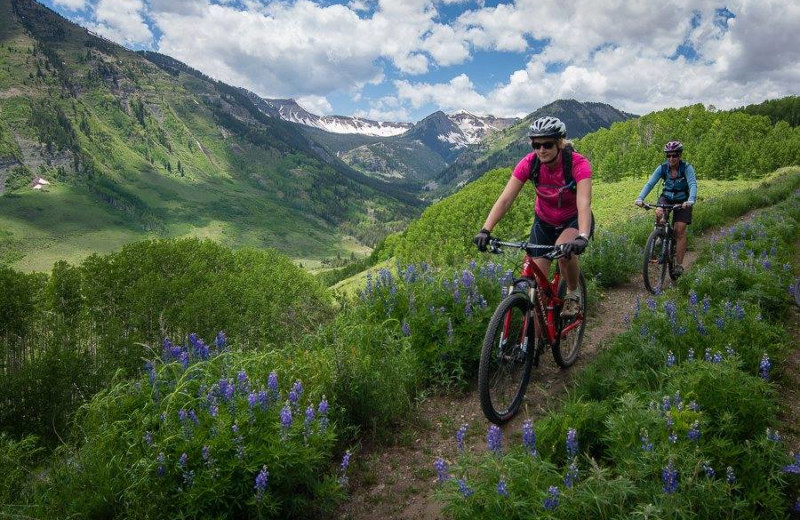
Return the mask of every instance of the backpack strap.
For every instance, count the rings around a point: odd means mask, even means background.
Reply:
[[[562,171],[564,179],[564,189],[568,189],[573,192],[576,192],[577,188],[572,173],[572,166],[573,160],[572,153],[574,149],[570,143],[561,150],[562,160]],[[535,187],[538,186],[541,167],[541,161],[536,153],[534,154],[531,163],[531,172],[530,177]]]

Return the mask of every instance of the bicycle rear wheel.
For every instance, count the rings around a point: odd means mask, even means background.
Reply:
[[[500,302],[491,319],[483,342],[480,359],[478,379],[479,392],[482,410],[487,418],[498,426],[508,422],[517,412],[521,404],[530,376],[533,358],[534,343],[529,336],[529,325],[531,302],[524,293],[514,292]]]
[[[577,359],[582,341],[586,324],[587,312],[587,291],[585,279],[582,272],[579,276],[579,284],[578,288],[581,296],[580,314],[574,318],[564,319],[558,318],[560,323],[558,327],[559,333],[565,328],[580,319],[580,324],[558,340],[552,346],[552,353],[557,364],[562,368],[569,368]],[[568,291],[566,280],[562,279],[559,285],[559,297],[563,299]]]
[[[664,231],[660,229],[655,229],[650,235],[646,243],[643,266],[643,278],[646,289],[652,293],[657,294],[661,292],[667,271],[668,258],[664,251],[666,239]]]

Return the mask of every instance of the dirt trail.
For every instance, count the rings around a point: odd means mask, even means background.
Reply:
[[[432,464],[438,455],[449,461],[457,458],[455,432],[463,423],[468,425],[465,449],[484,449],[488,422],[482,414],[476,389],[472,389],[463,396],[432,396],[420,405],[416,421],[403,426],[403,435],[395,446],[360,450],[359,470],[352,480],[351,497],[338,512],[337,518],[343,520],[438,520],[442,518],[441,505],[432,496],[437,480]],[[518,442],[522,423],[529,418],[535,421],[559,404],[572,377],[580,371],[618,334],[626,329],[625,316],[633,313],[637,298],[645,299],[649,296],[642,283],[640,274],[624,285],[606,290],[592,304],[579,359],[569,370],[559,369],[548,351],[542,356],[539,367],[535,368],[520,413],[502,429],[508,443]],[[800,354],[799,349],[790,360],[786,372],[790,379],[788,388],[796,388],[793,399],[795,404],[800,396]],[[800,450],[800,431],[782,432],[790,448]],[[789,424],[797,424],[800,413],[796,404],[782,417]],[[690,250],[685,255],[684,266],[688,271],[696,259],[698,252]],[[800,310],[793,309],[795,336],[800,324]],[[694,238],[695,243],[710,237],[708,233]]]

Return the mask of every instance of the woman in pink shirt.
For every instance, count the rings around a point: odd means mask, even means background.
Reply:
[[[503,191],[493,206],[479,234],[474,238],[474,242],[481,251],[485,251],[492,230],[510,208],[526,181],[534,182],[536,193],[533,224],[530,235],[530,243],[541,245],[565,244],[566,255],[559,260],[561,271],[566,279],[568,291],[561,315],[565,318],[572,318],[579,312],[581,295],[578,289],[579,265],[577,256],[584,251],[594,230],[594,222],[591,210],[591,166],[587,159],[573,150],[566,138],[566,125],[556,117],[541,117],[529,126],[529,136],[534,151],[522,159],[517,165]],[[533,260],[545,273],[549,271],[550,261],[540,256]]]

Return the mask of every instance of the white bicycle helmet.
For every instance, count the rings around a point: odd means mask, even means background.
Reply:
[[[567,134],[566,129],[566,125],[558,118],[550,116],[545,116],[534,121],[529,127],[528,137],[542,137],[565,138]]]

